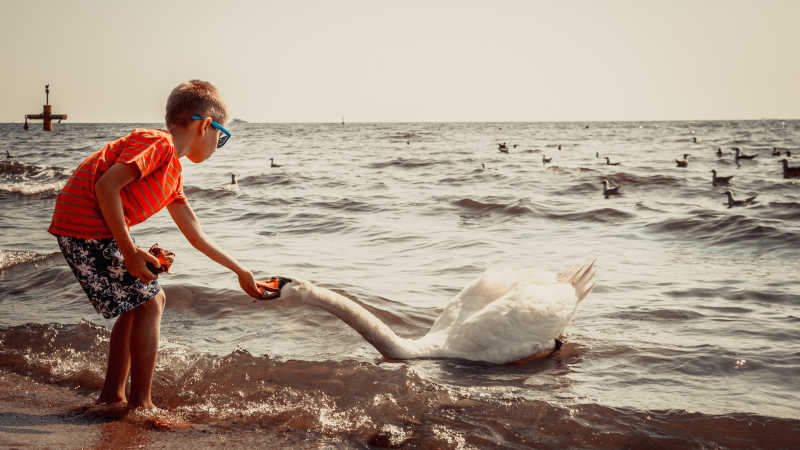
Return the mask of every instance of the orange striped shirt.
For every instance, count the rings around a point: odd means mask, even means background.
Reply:
[[[144,129],[135,129],[131,134],[110,143],[81,162],[57,197],[52,221],[48,231],[53,234],[92,239],[114,237],[106,224],[98,204],[95,191],[95,183],[114,163],[135,164],[140,174],[138,178],[127,185],[120,192],[126,225],[130,227],[142,222],[171,202],[188,203],[184,193],[181,173],[182,169],[172,141],[172,136],[166,130]]]

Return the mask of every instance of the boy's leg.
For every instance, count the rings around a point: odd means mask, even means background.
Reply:
[[[129,312],[133,313],[132,328],[130,334],[131,386],[128,407],[133,408],[141,407],[148,408],[154,408],[151,398],[151,388],[160,334],[160,322],[166,299],[164,291],[160,290],[156,295]]]
[[[134,311],[129,311],[120,316],[117,320],[112,330],[110,339],[107,371],[104,386],[97,403],[113,403],[126,401],[126,396],[125,389],[131,362],[130,351],[130,341],[131,331],[134,315]]]

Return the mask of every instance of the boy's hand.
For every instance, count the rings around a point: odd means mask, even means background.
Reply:
[[[125,262],[129,273],[143,283],[148,283],[158,278],[157,275],[153,274],[147,267],[146,264],[149,263],[156,267],[161,267],[160,263],[157,258],[146,250],[136,247],[134,252],[124,256]]]
[[[264,295],[258,287],[252,272],[246,270],[239,273],[238,274],[239,283],[241,288],[249,295],[254,298],[258,300],[264,299]]]

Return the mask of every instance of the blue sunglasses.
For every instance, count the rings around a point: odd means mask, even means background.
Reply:
[[[221,131],[223,134],[219,136],[216,148],[220,148],[224,146],[226,142],[230,139],[231,133],[224,127],[212,119],[211,123],[212,127],[213,127]],[[199,120],[203,120],[210,117],[205,117],[194,115],[192,115],[192,119]]]

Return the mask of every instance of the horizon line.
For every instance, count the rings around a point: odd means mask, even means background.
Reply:
[[[235,117],[225,123],[229,124],[236,122],[252,124],[341,124],[391,124],[450,123],[454,124],[463,123],[495,124],[500,123],[607,123],[611,122],[622,123],[647,122],[731,122],[754,121],[800,121],[800,118],[781,118],[731,119],[627,119],[601,120],[597,119],[583,120],[473,120],[435,121],[431,120],[415,121],[354,121],[350,122],[346,121],[252,121]],[[164,121],[104,121],[92,122],[71,121],[60,124],[164,124]],[[0,122],[0,124],[24,124],[26,121],[12,121],[10,122]],[[39,121],[31,121],[30,124],[35,124]]]

